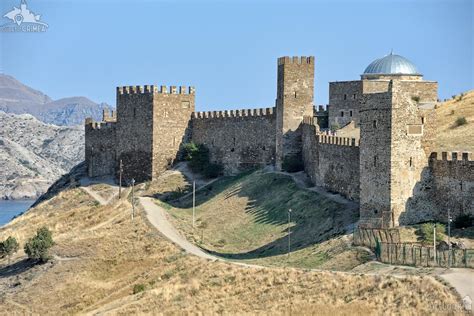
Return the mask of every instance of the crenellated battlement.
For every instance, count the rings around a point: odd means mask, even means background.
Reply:
[[[258,109],[251,109],[235,110],[215,111],[199,112],[195,112],[192,114],[192,118],[195,119],[221,118],[226,118],[247,117],[270,116],[275,114],[274,108],[260,108]]]
[[[288,56],[278,57],[278,65],[291,64],[314,64],[314,56],[308,56],[310,57],[302,56],[294,56],[292,57]]]
[[[96,122],[91,118],[86,118],[85,123],[86,128],[93,129],[93,130],[106,129],[115,127],[116,123],[117,122]]]
[[[170,86],[168,90],[167,86],[146,85],[144,86],[127,86],[117,87],[117,95],[138,94],[150,94],[154,93],[165,94],[184,94],[195,95],[195,88],[192,86]]]
[[[474,157],[473,153],[469,152],[433,152],[429,155],[431,160],[446,161],[474,161]]]
[[[333,145],[346,146],[359,147],[360,143],[360,140],[355,138],[343,137],[333,136],[329,135],[319,134],[318,137],[318,142],[321,144],[329,144]]]

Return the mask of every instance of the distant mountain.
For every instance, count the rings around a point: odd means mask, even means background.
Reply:
[[[54,101],[46,95],[23,84],[11,76],[0,74],[0,110],[9,113],[22,114],[27,113],[32,115],[44,122],[59,125],[79,125],[83,124],[86,117],[92,117],[96,120],[102,119],[102,112],[104,108],[112,108],[105,103],[98,104],[85,97],[73,97],[65,98]]]
[[[84,131],[82,126],[67,127],[48,124],[41,122],[30,114],[14,115],[0,111],[0,170],[1,174],[0,181],[0,199],[12,199],[35,198],[44,193],[54,181],[84,159]]]

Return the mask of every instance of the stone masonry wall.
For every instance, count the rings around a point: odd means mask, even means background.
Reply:
[[[128,87],[117,87],[117,161],[122,160],[123,166],[123,178],[126,183],[134,179],[139,182],[151,179],[152,175],[153,132],[153,90],[152,86],[146,86],[146,91],[140,86],[132,86]]]
[[[359,119],[359,111],[362,94],[362,81],[348,81],[344,82],[329,82],[329,128],[337,126],[342,127],[352,121],[354,121],[358,127]]]
[[[190,126],[191,116],[195,109],[195,92],[193,87],[186,87],[182,86],[178,89],[172,85],[169,91],[165,86],[161,86],[160,91],[154,93],[153,108],[153,169],[152,173],[154,179],[175,162],[181,145],[189,141],[191,135]]]
[[[437,207],[437,211],[435,215],[435,219],[446,222],[448,208],[452,217],[455,218],[461,214],[470,214],[474,216],[474,158],[472,153],[442,152],[444,153],[432,153],[429,164],[433,177],[433,188],[432,201]]]
[[[317,127],[312,123],[310,119],[305,118],[302,128],[302,140],[303,144],[302,151],[305,170],[315,185],[324,187],[330,191],[336,192],[352,200],[359,200],[359,183],[360,179],[359,172],[359,144],[357,140],[348,138],[330,136],[317,134]]]
[[[277,87],[276,112],[276,167],[280,170],[284,157],[301,153],[301,131],[300,127],[304,116],[313,116],[314,84],[314,57],[306,57],[282,57],[278,58]]]
[[[210,150],[211,161],[223,164],[225,168],[225,173],[233,173],[253,167],[257,166],[261,167],[267,164],[273,164],[275,155],[275,133],[276,129],[274,108],[230,111],[199,112],[194,113],[192,121],[192,140],[198,144],[205,144]]]
[[[115,174],[116,141],[116,122],[95,122],[91,119],[87,119],[85,125],[85,157],[88,175],[90,177],[95,177]]]

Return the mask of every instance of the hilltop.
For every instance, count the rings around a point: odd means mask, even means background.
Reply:
[[[467,151],[474,152],[474,90],[470,90],[462,94],[455,96],[451,99],[439,104],[436,110],[437,116],[438,132],[437,134],[436,145],[439,151]],[[463,118],[466,120],[466,123],[458,126],[456,121]]]
[[[84,131],[82,127],[62,127],[43,123],[31,115],[27,114],[18,115],[5,113],[0,111],[0,159],[0,168],[2,172],[0,179],[0,199],[9,199],[36,198],[46,191],[54,181],[84,159]]]
[[[62,182],[56,184],[48,196],[25,214],[0,229],[0,240],[12,234],[22,243],[39,227],[45,225],[51,229],[56,243],[52,250],[53,262],[32,267],[21,252],[14,257],[12,266],[0,268],[0,314],[15,311],[22,313],[124,313],[241,313],[282,314],[310,314],[316,310],[320,313],[394,313],[401,310],[407,313],[430,313],[434,308],[457,303],[457,296],[449,289],[431,277],[397,277],[277,268],[244,267],[224,262],[214,262],[186,254],[165,239],[148,222],[140,208],[133,222],[131,218],[130,195],[120,201],[116,199],[116,189],[103,183],[79,187],[79,179],[84,173],[77,172],[64,177]],[[175,184],[165,179],[153,183],[153,190],[161,192],[171,192]],[[110,204],[102,205],[90,195],[91,190],[104,199],[111,199]],[[145,184],[137,187],[136,195],[146,194],[152,186]],[[7,264],[4,259],[0,264]]]

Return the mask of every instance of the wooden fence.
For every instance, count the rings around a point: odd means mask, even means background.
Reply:
[[[374,250],[378,239],[380,246],[380,255],[378,260],[382,262],[397,265],[407,265],[433,267],[437,266],[442,267],[465,267],[474,268],[474,249],[464,249],[436,250],[436,257],[434,253],[434,248],[412,243],[401,243],[398,229],[365,229],[359,228],[354,231],[353,240],[354,245],[361,246],[366,246]]]

